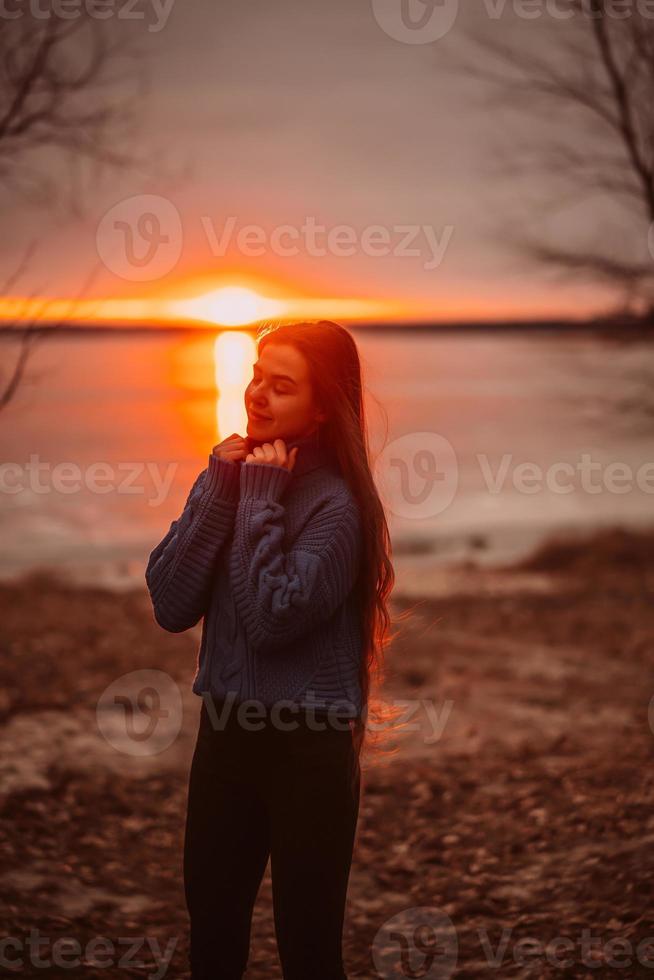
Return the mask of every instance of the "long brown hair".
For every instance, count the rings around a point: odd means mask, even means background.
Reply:
[[[359,597],[363,631],[363,647],[359,675],[362,697],[362,712],[352,723],[353,745],[360,762],[368,724],[373,718],[376,735],[397,715],[375,692],[384,680],[384,651],[392,638],[390,631],[392,620],[389,601],[395,578],[391,557],[392,547],[385,512],[372,475],[363,393],[361,364],[355,341],[347,329],[332,321],[321,320],[316,322],[304,321],[261,326],[257,334],[258,354],[269,342],[291,344],[302,353],[308,363],[315,400],[329,416],[319,427],[319,442],[335,454],[342,473],[359,506],[362,522],[362,560],[355,588]],[[382,751],[383,736],[370,739],[377,750]]]

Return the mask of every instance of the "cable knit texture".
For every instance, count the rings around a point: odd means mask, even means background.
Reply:
[[[210,454],[208,464],[193,484],[182,513],[150,555],[145,575],[157,623],[170,632],[182,632],[204,618],[193,693],[255,701],[270,707],[281,701],[353,718],[361,712],[361,693],[358,675],[362,646],[360,610],[354,589],[361,558],[361,524],[359,508],[340,471],[335,457],[311,436],[288,441],[286,447],[299,446],[293,471],[271,464],[226,461]]]

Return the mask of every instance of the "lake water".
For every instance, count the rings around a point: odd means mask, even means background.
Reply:
[[[368,416],[376,479],[387,509],[399,583],[435,564],[471,556],[482,562],[504,561],[522,555],[554,531],[584,530],[612,524],[651,525],[654,499],[654,361],[651,344],[612,344],[587,335],[484,333],[459,335],[420,332],[380,334],[354,331],[364,365]],[[242,395],[255,354],[252,335],[242,332],[143,335],[120,332],[113,335],[61,335],[42,342],[29,362],[28,375],[15,400],[0,414],[3,469],[0,499],[1,573],[3,579],[37,567],[54,567],[81,581],[141,585],[147,556],[181,508],[213,445],[232,431],[246,431]],[[0,344],[5,374],[15,355],[14,341]]]

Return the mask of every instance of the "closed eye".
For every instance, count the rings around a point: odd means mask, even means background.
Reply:
[[[273,393],[280,395],[291,394],[292,392],[287,389],[283,389],[275,388]],[[258,384],[261,380],[258,376],[254,376],[251,384]]]

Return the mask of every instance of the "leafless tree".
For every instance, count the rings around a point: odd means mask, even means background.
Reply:
[[[116,20],[96,20],[81,5],[74,20],[63,19],[52,10],[50,16],[38,19],[28,16],[3,22],[0,34],[0,179],[3,185],[43,205],[57,195],[59,178],[51,178],[49,171],[54,152],[75,168],[82,160],[96,166],[124,166],[135,161],[133,148],[127,149],[136,131],[137,115],[133,109],[139,95],[145,92],[145,83],[134,35]]]
[[[37,19],[24,10],[17,16],[2,21],[0,32],[0,186],[3,192],[44,208],[60,200],[64,184],[67,208],[79,214],[82,210],[81,168],[91,168],[95,181],[108,169],[139,164],[133,141],[137,123],[138,96],[144,94],[145,82],[133,37],[119,22],[95,19],[80,5],[73,19],[63,18],[54,6],[50,9],[41,4],[40,10],[50,14]],[[4,343],[0,381],[0,409],[5,408],[16,394],[34,345],[44,336],[42,321],[47,312],[47,301],[32,300],[15,320],[0,325],[0,340],[18,339],[17,345]],[[1,290],[6,296],[23,277],[37,245],[33,241]],[[15,352],[13,365],[7,366],[10,347]],[[59,324],[48,324],[49,335]]]
[[[9,359],[0,358],[0,411],[8,405],[15,395],[24,376],[29,358],[40,342],[53,335],[65,323],[65,317],[48,317],[51,301],[33,295],[26,298],[21,304],[20,318],[7,320],[0,325],[0,340],[10,341],[15,336],[18,341],[17,350],[13,361],[9,367]],[[9,294],[25,272],[36,249],[36,243],[32,242],[26,250],[15,271],[5,282],[0,290],[0,295]],[[97,264],[82,284],[76,297],[69,301],[69,313],[73,312],[77,301],[85,294],[97,272]],[[47,327],[43,327],[43,320],[47,320]]]
[[[634,2],[621,8],[627,15],[616,16],[618,5],[602,0],[570,0],[571,19],[554,23],[552,18],[524,24],[515,42],[498,36],[498,26],[470,38],[477,48],[474,61],[466,61],[465,70],[492,84],[493,100],[519,113],[524,123],[520,142],[512,142],[501,155],[503,174],[528,176],[533,185],[550,189],[534,213],[536,218],[593,200],[597,203],[596,217],[565,237],[573,243],[563,245],[559,235],[548,233],[526,234],[522,229],[509,232],[509,239],[523,254],[565,274],[611,286],[622,308],[650,320],[654,317],[654,35],[654,21]]]

